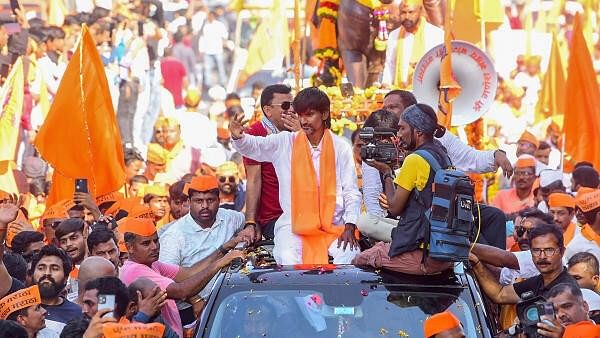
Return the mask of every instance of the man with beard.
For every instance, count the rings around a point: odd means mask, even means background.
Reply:
[[[529,292],[536,296],[548,297],[550,289],[556,285],[563,283],[569,283],[578,288],[577,282],[567,271],[563,265],[562,260],[565,249],[564,247],[562,231],[559,226],[552,224],[542,224],[532,228],[529,232],[530,251],[534,263],[540,274],[523,281],[508,285],[502,285],[495,279],[487,268],[481,263],[479,258],[475,254],[471,253],[470,260],[474,272],[480,285],[484,292],[494,303],[501,304],[517,304],[525,294]]]
[[[117,271],[120,265],[119,256],[119,250],[114,232],[102,225],[99,225],[87,236],[87,247],[89,251],[89,256],[96,256],[103,257],[112,262]]]
[[[521,155],[515,165],[515,187],[513,188],[502,190],[498,192],[492,202],[492,205],[500,209],[507,215],[512,216],[525,208],[534,206],[533,184],[534,184],[536,177],[536,164],[533,156],[527,155]]]
[[[243,160],[246,170],[247,181],[246,192],[246,222],[250,224],[257,224],[256,231],[256,241],[263,237],[273,240],[275,223],[282,213],[279,201],[279,192],[277,175],[271,162],[258,162],[244,156]],[[274,84],[266,87],[261,93],[260,102],[263,118],[250,126],[246,133],[249,135],[265,137],[272,134],[276,134],[284,130],[298,131],[300,128],[297,117],[293,110],[292,104],[293,98],[290,87],[282,84]]]
[[[159,145],[163,149],[166,156],[166,172],[168,176],[177,180],[188,173],[193,173],[201,166],[200,155],[200,150],[196,148],[191,147],[184,144],[181,138],[181,131],[179,122],[173,118],[164,117],[159,119],[154,128],[162,128],[164,138],[158,141]]]
[[[562,337],[597,337],[600,335],[600,327],[590,320],[589,313],[589,307],[579,287],[568,283],[555,285],[548,293],[548,301],[554,305],[556,320],[554,318],[550,319],[553,323],[553,327],[547,324],[539,323],[538,326],[542,331],[537,331],[544,336],[553,337],[561,337],[560,335],[551,335],[551,333],[562,334]]]
[[[59,333],[50,329],[46,328],[45,319],[47,312],[41,305],[38,286],[35,285],[27,289],[20,290],[7,296],[0,300],[0,307],[10,307],[7,319],[18,323],[26,329],[29,338],[57,338]]]
[[[193,178],[183,191],[189,196],[190,212],[173,223],[160,237],[161,248],[160,253],[160,262],[186,267],[190,267],[201,261],[213,262],[241,242],[251,243],[254,238],[254,226],[247,226],[244,230],[244,215],[240,212],[219,208],[219,192],[217,180],[214,176],[199,176]],[[192,310],[190,305],[182,302],[179,307],[184,325],[193,322]],[[200,300],[197,306],[201,306],[210,293],[214,279],[199,294]]]
[[[88,233],[88,226],[86,222],[79,218],[75,219],[69,219],[62,222],[58,225],[55,231],[56,238],[58,239],[60,248],[64,250],[69,256],[73,265],[73,270],[69,271],[67,284],[66,288],[67,292],[67,299],[72,302],[76,301],[78,294],[78,278],[79,266],[87,254],[88,250],[86,241]]]
[[[170,200],[169,204],[170,208],[170,212],[171,220],[174,221],[179,219],[186,215],[189,211],[189,200],[187,195],[183,193],[185,185],[190,182],[178,181],[169,188]]]
[[[151,209],[154,216],[154,220],[156,223],[159,229],[163,226],[168,223],[168,218],[169,194],[166,186],[156,183],[155,184],[149,185],[144,188],[142,192],[143,194],[143,202]]]
[[[314,87],[302,89],[295,97],[292,105],[299,118],[302,129],[298,132],[282,132],[265,137],[245,135],[244,116],[240,114],[230,121],[229,127],[235,148],[243,155],[259,162],[272,162],[277,174],[279,185],[279,198],[283,213],[276,223],[273,254],[277,263],[284,265],[303,264],[328,264],[328,255],[332,255],[334,264],[348,264],[359,251],[358,242],[355,237],[356,223],[360,210],[360,202],[361,196],[357,186],[357,180],[351,145],[331,132],[330,100],[325,93]]]
[[[67,253],[61,249],[51,245],[47,245],[42,248],[39,253],[34,256],[30,272],[33,284],[38,285],[40,291],[42,306],[47,310],[46,321],[46,326],[51,329],[57,332],[61,332],[66,323],[70,320],[81,315],[81,309],[77,304],[73,303],[61,296],[66,286],[68,273],[72,270],[72,266],[71,259]]]
[[[215,273],[227,265],[235,258],[243,258],[243,254],[239,251],[218,250],[208,259],[198,261],[190,267],[183,267],[166,263],[159,261],[160,245],[155,225],[152,220],[146,219],[127,218],[119,227],[119,231],[123,233],[129,256],[120,271],[120,278],[127,286],[139,278],[148,278],[157,284],[162,290],[167,292],[168,303],[162,308],[161,313],[167,325],[171,327],[179,336],[183,338],[182,322],[174,300],[186,300],[192,304],[197,304],[200,300],[196,296],[207,284]]]
[[[400,27],[390,32],[387,47],[382,83],[396,86],[402,88],[411,88],[413,75],[416,65],[426,52],[444,42],[444,34],[443,30],[427,22],[425,17],[422,14],[422,0],[403,0],[400,5]]]
[[[237,166],[234,162],[228,161],[216,168],[216,176],[217,176],[220,194],[219,196],[220,200],[220,208],[239,211],[243,210],[245,206],[245,192],[243,184],[240,180]]]

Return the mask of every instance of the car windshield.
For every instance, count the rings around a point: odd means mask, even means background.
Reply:
[[[339,286],[328,291],[321,287],[301,290],[278,290],[258,291],[254,290],[235,292],[225,297],[214,310],[212,320],[207,329],[209,338],[228,337],[252,338],[257,337],[408,337],[423,337],[423,321],[432,314],[448,309],[461,320],[467,338],[481,335],[476,330],[477,324],[472,320],[477,317],[466,302],[455,294],[422,292],[404,292],[379,288],[375,290],[354,289],[358,295],[349,295]]]

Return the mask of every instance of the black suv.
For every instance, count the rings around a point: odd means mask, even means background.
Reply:
[[[455,269],[436,276],[415,276],[349,265],[306,266],[302,265],[283,267],[257,258],[255,254],[246,265],[231,268],[221,273],[201,318],[195,337],[216,338],[293,337],[357,337],[423,337],[423,322],[428,316],[448,309],[460,319],[467,337],[492,337],[496,326],[487,316],[476,283],[470,275],[464,272],[462,264],[457,264]]]

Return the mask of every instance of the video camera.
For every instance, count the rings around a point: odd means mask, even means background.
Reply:
[[[528,292],[522,295],[522,299],[516,306],[516,310],[519,320],[519,324],[509,330],[509,335],[515,335],[522,332],[527,337],[532,338],[545,337],[537,333],[538,328],[536,323],[543,322],[552,325],[550,322],[540,319],[543,316],[554,318],[555,314],[553,304],[549,302],[542,296],[533,296],[533,292]]]
[[[392,143],[390,139],[396,135],[396,130],[389,128],[383,128],[363,127],[359,133],[359,137],[364,144],[361,147],[361,157],[363,161],[368,161],[373,160],[389,164],[396,163],[399,159],[399,153],[395,144]],[[386,139],[390,140],[390,142],[382,142]]]

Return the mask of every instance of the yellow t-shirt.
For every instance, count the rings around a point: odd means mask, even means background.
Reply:
[[[394,182],[397,185],[411,192],[415,187],[418,191],[422,191],[426,187],[430,172],[430,167],[428,162],[422,157],[416,154],[410,154],[405,159],[402,166],[399,170]]]

